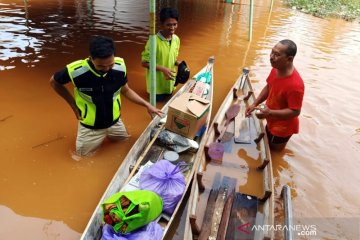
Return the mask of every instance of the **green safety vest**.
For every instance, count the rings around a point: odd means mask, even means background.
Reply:
[[[90,59],[85,59],[76,61],[67,65],[68,72],[71,80],[74,86],[74,96],[77,107],[80,109],[82,118],[81,124],[89,128],[98,129],[108,128],[118,121],[121,115],[121,100],[120,95],[121,87],[126,84],[127,79],[126,76],[126,68],[124,60],[118,57],[115,57],[115,63],[112,69],[104,75],[101,75],[94,70],[89,64]]]

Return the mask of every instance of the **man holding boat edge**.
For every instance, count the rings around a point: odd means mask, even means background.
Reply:
[[[55,73],[50,80],[50,84],[55,91],[69,104],[79,121],[76,143],[76,153],[81,156],[86,156],[98,148],[106,137],[112,140],[120,140],[125,139],[129,136],[125,127],[121,119],[121,94],[136,104],[146,107],[150,115],[156,114],[160,116],[162,112],[143,99],[127,85],[128,80],[125,63],[123,59],[115,56],[115,45],[113,39],[103,36],[96,36],[91,39],[89,47],[90,57],[70,63],[63,69]],[[74,95],[73,97],[64,85],[70,82],[74,85]]]
[[[280,151],[284,149],[291,136],[299,132],[299,121],[298,117],[301,111],[302,104],[304,93],[304,83],[300,75],[293,64],[293,61],[297,51],[297,45],[291,40],[285,39],[276,44],[273,48],[270,55],[270,62],[273,68],[270,73],[267,79],[267,84],[262,90],[254,102],[246,110],[246,116],[250,115],[252,111],[256,110],[256,116],[260,119],[266,119],[267,122],[266,129],[268,139],[271,150]],[[266,104],[260,106],[260,104],[266,100]]]

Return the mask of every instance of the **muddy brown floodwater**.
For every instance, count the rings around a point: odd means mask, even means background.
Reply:
[[[122,143],[106,143],[94,156],[75,160],[73,155],[77,126],[77,122],[70,108],[50,87],[48,82],[51,75],[71,61],[87,57],[87,46],[90,35],[100,34],[113,37],[116,41],[117,55],[123,57],[127,65],[130,86],[146,99],[144,70],[140,65],[140,55],[147,37],[148,25],[148,0],[102,1],[72,1],[68,0],[46,1],[14,1],[0,0],[0,239],[78,239],[107,185],[110,181],[127,152],[150,120],[144,109],[123,98],[123,119],[133,137]],[[214,114],[244,66],[249,67],[254,89],[258,95],[270,70],[269,56],[271,48],[281,39],[290,38],[298,44],[298,53],[295,59],[295,65],[305,81],[306,92],[300,119],[300,133],[292,138],[283,152],[272,155],[276,188],[277,221],[281,223],[283,216],[279,195],[283,184],[289,184],[292,190],[294,222],[302,226],[316,225],[316,239],[360,239],[360,187],[360,110],[359,105],[360,73],[360,24],[340,20],[316,18],[287,8],[279,1],[275,1],[273,12],[269,12],[270,1],[260,0],[255,3],[252,42],[247,41],[249,2],[244,0],[239,4],[226,4],[219,0],[157,1],[157,8],[169,5],[179,9],[181,16],[177,33],[181,39],[180,59],[185,59],[193,73],[199,70],[211,55],[215,55],[215,91]],[[313,239],[305,234],[302,239]]]

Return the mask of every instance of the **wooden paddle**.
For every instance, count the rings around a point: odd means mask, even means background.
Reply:
[[[228,125],[229,125],[230,121],[234,119],[239,112],[240,110],[240,104],[238,103],[234,103],[236,104],[231,105],[225,114],[225,118],[226,118],[224,126],[221,128],[219,136],[218,136],[214,142],[209,145],[208,154],[212,161],[220,163],[222,162],[222,160],[224,152],[224,147],[221,141],[221,139],[225,132]]]

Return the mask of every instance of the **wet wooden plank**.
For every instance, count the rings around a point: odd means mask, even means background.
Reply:
[[[250,123],[251,119],[250,117],[246,118],[245,117],[239,122],[235,124],[240,125],[239,130],[235,130],[238,132],[236,132],[238,136],[234,138],[235,143],[244,144],[250,144],[251,142],[251,128],[250,130],[251,125]]]
[[[221,181],[221,175],[218,171],[215,175],[213,183],[212,188],[209,195],[206,208],[207,210],[204,217],[203,222],[200,233],[198,240],[207,240],[211,232],[211,227],[212,217],[214,212],[216,200],[219,192]]]
[[[233,136],[234,136],[235,120],[231,120],[233,121],[230,121],[225,131],[225,132],[222,137],[221,140],[222,143],[229,142],[231,139],[232,141]]]
[[[223,186],[222,186],[219,191],[215,204],[214,209],[214,211],[211,222],[211,229],[209,237],[209,239],[216,239],[223,211],[225,205],[225,201],[227,193],[227,188]]]
[[[255,224],[258,202],[257,198],[247,195],[239,193],[235,193],[235,198],[234,196],[233,204],[231,209],[231,213],[226,234],[226,239],[232,240],[235,239],[254,239],[254,232],[251,231],[252,226]]]
[[[222,182],[217,199],[216,198],[215,208],[212,219],[211,228],[211,232],[209,238],[210,239],[216,239],[218,235],[219,226],[222,218],[225,205],[227,197],[228,197],[229,193],[235,189],[236,181],[236,179],[225,176],[222,181]]]
[[[225,204],[223,212],[221,217],[221,221],[219,225],[217,237],[216,239],[219,240],[225,240],[226,234],[227,229],[231,212],[231,208],[234,198],[235,193],[235,189],[232,189],[227,198]]]
[[[225,206],[226,200],[228,197],[230,192],[235,190],[236,183],[236,179],[225,176],[223,179],[218,196],[217,200],[216,198],[215,208],[212,220],[211,227],[211,232],[209,238],[211,239],[215,239],[218,235],[218,231],[223,229],[220,229],[220,222],[221,222]]]
[[[219,189],[211,189],[206,208],[207,210],[204,217],[203,223],[200,234],[198,239],[201,240],[207,240],[210,235],[211,231],[211,228],[212,216],[214,212],[216,200],[219,192]]]
[[[230,192],[234,192],[236,184],[236,178],[231,178],[224,176],[220,186],[216,186],[214,183],[208,200],[207,211],[206,211],[199,239],[216,239],[218,235],[219,226],[221,222],[225,205],[226,205],[226,200]],[[229,206],[228,213],[228,218],[230,214],[231,206]],[[219,182],[218,178],[219,174],[217,172],[217,178],[216,182]]]

